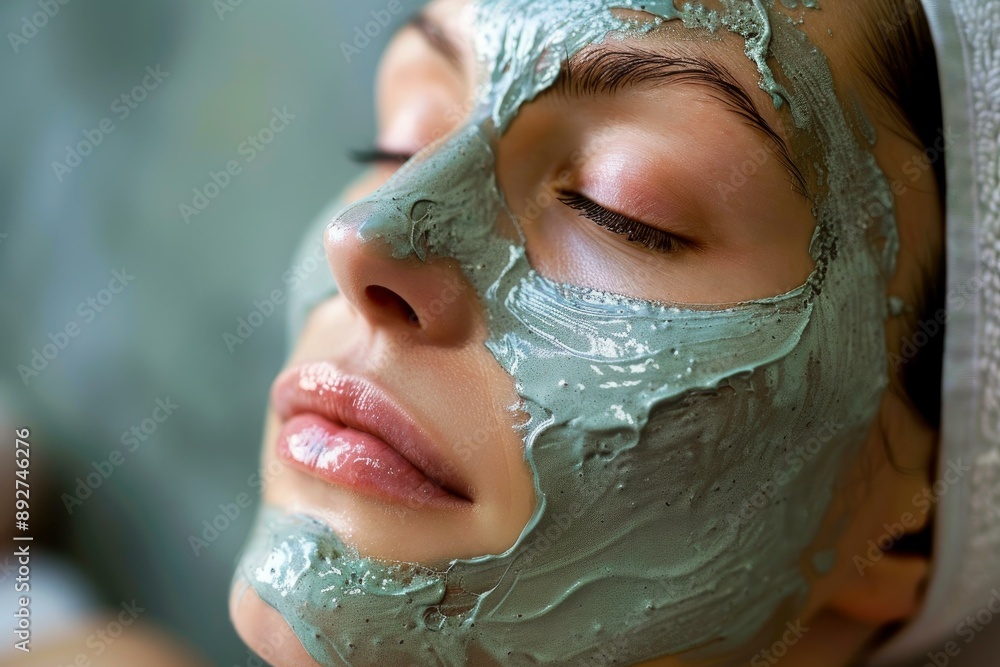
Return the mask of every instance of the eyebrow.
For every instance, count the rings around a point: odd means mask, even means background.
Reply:
[[[415,28],[426,40],[430,45],[458,69],[463,69],[463,64],[460,49],[450,36],[433,20],[427,16],[425,12],[421,11],[412,18],[406,25]]]
[[[761,133],[791,177],[793,190],[809,199],[806,180],[784,139],[758,110],[751,96],[727,68],[706,58],[698,57],[674,57],[638,48],[623,50],[601,50],[581,52],[564,62],[555,83],[543,93],[575,98],[587,96],[613,96],[627,88],[664,85],[670,83],[691,83],[706,86],[712,93],[713,97],[741,117],[747,125]],[[433,48],[460,70],[463,66],[461,51],[448,33],[421,11],[407,24],[419,31]]]

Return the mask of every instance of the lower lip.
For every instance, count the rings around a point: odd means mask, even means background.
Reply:
[[[440,507],[467,504],[465,500],[447,491],[431,480],[384,441],[370,434],[335,423],[319,415],[309,413],[294,416],[283,425],[278,440],[278,453],[281,458],[320,480],[415,509],[432,506]]]

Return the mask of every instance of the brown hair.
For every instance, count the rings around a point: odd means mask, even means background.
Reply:
[[[919,0],[863,0],[868,18],[863,28],[868,48],[857,50],[856,56],[860,69],[888,103],[887,108],[902,129],[910,133],[918,145],[922,146],[934,172],[943,209],[945,186],[944,134],[941,95],[935,49],[928,21]],[[899,371],[901,386],[927,423],[936,428],[940,425],[940,389],[944,334],[940,333],[931,338]],[[944,306],[944,257],[937,257],[931,266],[925,266],[920,293],[923,297],[911,317],[913,331],[917,330],[918,322],[931,320]]]

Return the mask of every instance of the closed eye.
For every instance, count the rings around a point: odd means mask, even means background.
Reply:
[[[627,240],[658,252],[669,253],[675,252],[689,246],[688,242],[662,230],[650,226],[621,214],[611,211],[579,193],[573,192],[563,192],[557,199],[603,228],[616,234],[625,236]]]
[[[374,146],[374,148],[358,149],[349,151],[349,158],[356,163],[363,164],[389,164],[398,166],[408,161],[414,155],[403,153],[396,153],[383,150]]]

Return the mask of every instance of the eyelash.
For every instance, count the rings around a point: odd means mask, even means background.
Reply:
[[[565,192],[556,199],[578,212],[598,225],[614,233],[626,236],[628,240],[642,245],[652,250],[665,253],[675,252],[685,247],[685,242],[670,233],[654,228],[623,215],[611,211],[578,193],[572,192]]]
[[[373,164],[389,164],[400,165],[406,162],[414,156],[410,154],[388,152],[376,147],[371,148],[350,150],[348,156],[355,163],[368,165]]]

